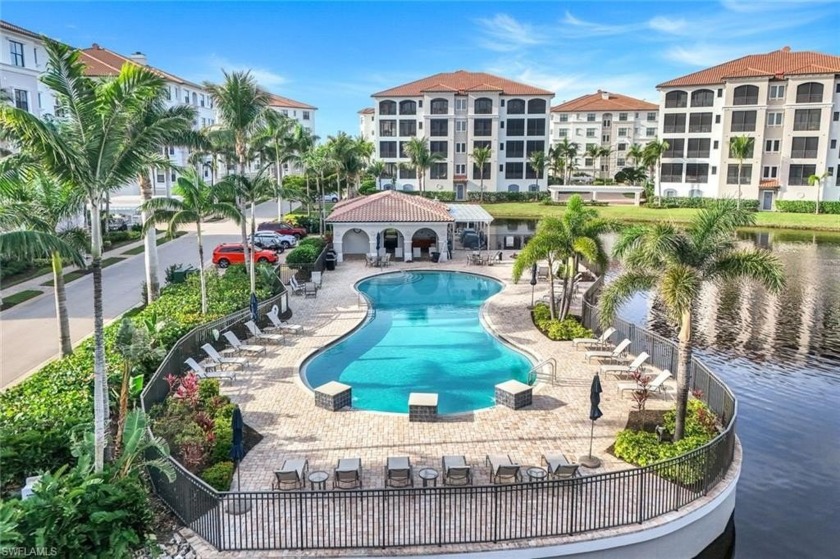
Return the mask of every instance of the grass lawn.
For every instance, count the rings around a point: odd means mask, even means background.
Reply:
[[[43,293],[41,290],[25,290],[8,296],[2,299],[2,304],[0,304],[0,311],[5,310],[35,297]]]
[[[777,228],[834,231],[840,231],[840,215],[832,214],[803,214],[772,212],[756,212],[756,226],[764,228]],[[670,221],[680,223],[688,222],[699,210],[690,208],[658,209],[630,206],[604,206],[595,208],[602,217],[623,221],[640,222]],[[562,215],[565,206],[549,206],[538,203],[516,203],[483,204],[483,208],[495,217],[512,219],[537,218]]]
[[[8,288],[31,279],[50,273],[52,270],[51,266],[43,266],[41,267],[33,268],[21,273],[10,276],[2,280],[2,284],[3,288]]]
[[[141,245],[120,253],[124,256],[128,256],[135,255],[143,253],[145,249],[144,245]],[[173,239],[163,236],[165,232],[158,231],[159,236],[156,240],[156,244],[159,246]],[[178,231],[175,238],[178,238],[188,233],[184,231]]]
[[[65,284],[89,274],[90,270],[75,270],[64,275]],[[122,257],[110,257],[102,260],[101,266],[103,269],[111,265],[115,264],[124,260]],[[53,280],[50,280],[41,284],[43,286],[53,286],[54,284]]]

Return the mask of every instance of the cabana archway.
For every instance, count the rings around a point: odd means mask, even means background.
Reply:
[[[346,231],[342,237],[342,241],[343,253],[346,255],[358,255],[362,256],[368,253],[371,239],[365,230],[358,228],[354,228]]]
[[[413,259],[427,260],[431,259],[431,252],[438,252],[438,234],[431,228],[424,227],[417,230],[413,233],[411,242],[413,253]]]
[[[392,259],[402,258],[404,253],[405,243],[403,232],[396,228],[388,228],[380,231],[380,246],[379,255],[382,256],[387,253],[391,255]],[[374,237],[374,243],[376,242]]]

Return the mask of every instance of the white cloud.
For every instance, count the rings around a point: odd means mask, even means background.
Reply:
[[[568,37],[613,36],[627,34],[638,30],[644,26],[637,23],[623,24],[606,24],[586,21],[576,17],[566,10],[564,17],[561,22],[563,25],[557,30],[561,34]]]
[[[237,71],[249,71],[259,85],[268,90],[272,90],[288,84],[289,80],[285,77],[269,69],[250,65],[246,63],[231,61],[215,55],[211,55],[204,63],[205,69],[200,72],[200,79],[197,81],[205,81],[218,82],[222,79],[221,69],[228,72]]]
[[[535,26],[521,22],[506,14],[498,14],[491,18],[481,18],[476,21],[482,36],[478,43],[485,48],[500,52],[508,52],[547,43],[549,35]]]
[[[687,24],[686,20],[682,18],[676,19],[663,16],[656,16],[648,21],[648,25],[651,29],[665,33],[678,33],[684,30]]]

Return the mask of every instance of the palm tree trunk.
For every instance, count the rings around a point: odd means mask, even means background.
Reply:
[[[105,449],[107,444],[106,435],[106,427],[109,421],[108,392],[103,330],[102,267],[101,269],[102,243],[101,218],[98,198],[91,205],[91,247],[94,293],[94,437],[94,468],[96,472],[102,472],[104,467]]]
[[[59,339],[60,353],[61,357],[70,355],[73,351],[69,329],[69,320],[67,312],[65,283],[63,275],[63,266],[61,257],[58,252],[53,252],[51,257],[54,279],[55,299],[59,330]]]
[[[674,441],[680,440],[684,434],[685,422],[690,381],[690,366],[692,354],[692,342],[691,337],[692,331],[691,321],[692,319],[691,310],[684,312],[681,318],[681,326],[679,334],[678,359],[677,389],[676,400],[676,419],[674,437]]]
[[[822,183],[822,178],[817,182],[816,187],[817,191],[816,198],[816,205],[815,214],[818,215],[820,210],[819,206],[820,204],[821,191]]]
[[[147,303],[152,303],[159,295],[160,290],[159,275],[159,264],[156,239],[156,231],[155,227],[149,227],[146,231],[144,237],[145,269],[146,274],[147,298]],[[142,172],[139,181],[141,197],[144,203],[152,199],[152,190],[151,181],[147,172]],[[146,210],[141,210],[141,220],[146,224],[151,214]]]
[[[255,201],[251,199],[250,205],[251,227],[251,237],[254,238],[256,226],[255,221]],[[250,284],[251,292],[254,293],[255,291],[255,264],[252,260],[250,271]]]
[[[278,189],[278,199],[277,203],[278,217],[278,221],[283,221],[282,198],[282,172],[281,168],[282,166],[279,160],[279,148],[275,142],[275,164],[276,178]]]
[[[199,257],[200,290],[201,292],[201,310],[203,316],[207,313],[207,302],[206,281],[204,273],[204,256],[202,235],[201,226],[201,221],[200,219],[196,222],[197,230],[197,238]]]
[[[655,176],[657,196],[658,196],[658,206],[661,207],[662,205],[661,180],[661,158],[658,158],[657,161],[656,172]]]
[[[554,270],[553,272],[554,264],[550,256],[547,260],[548,264],[548,272],[550,287],[549,291],[550,295],[549,308],[550,306],[550,316],[551,320],[555,320],[555,311],[554,300],[555,296],[554,277]]]
[[[246,272],[251,273],[253,265],[250,248],[248,242],[247,236],[246,213],[246,201],[239,195],[237,202],[242,217],[240,225],[241,239],[243,246]],[[239,161],[240,178],[244,179],[245,175],[245,160],[244,147],[240,148]]]
[[[741,203],[741,184],[742,164],[742,160],[739,159],[738,169],[737,188],[737,206],[736,204],[737,209],[740,209]]]

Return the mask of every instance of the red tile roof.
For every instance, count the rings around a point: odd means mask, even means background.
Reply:
[[[414,195],[389,190],[370,195],[344,200],[335,205],[326,221],[331,223],[350,222],[450,222],[454,220],[449,213],[447,206],[441,202]]]
[[[620,94],[598,90],[596,93],[585,95],[559,105],[552,107],[551,112],[604,111],[639,110],[658,110],[659,106],[653,103]]]
[[[370,107],[358,111],[358,114],[373,114],[375,113],[375,109]]]
[[[840,73],[840,56],[807,51],[791,51],[789,47],[763,54],[750,55],[690,74],[659,84],[657,88],[717,84],[724,83],[728,78],[743,77],[770,77],[777,76],[781,78],[787,75],[820,74],[831,74]]]
[[[316,110],[316,107],[285,97],[273,94],[271,94],[271,98],[268,106],[285,108],[306,109]]]
[[[759,189],[773,189],[781,187],[778,179],[761,179],[759,185]]]
[[[42,39],[42,36],[39,34],[13,24],[6,21],[0,20],[0,29],[1,29],[16,33],[35,39]]]
[[[81,55],[81,60],[86,66],[86,75],[95,77],[110,76],[116,76],[125,63],[140,65],[137,61],[125,56],[100,46],[94,43],[91,48],[80,49]],[[154,67],[146,65],[146,67],[165,79],[179,84],[191,86],[197,88],[202,88],[202,86],[179,77]]]
[[[459,70],[454,72],[440,73],[373,94],[373,97],[389,97],[420,96],[427,92],[455,92],[465,94],[469,92],[494,91],[507,95],[554,95],[553,92],[531,86],[486,73]]]

